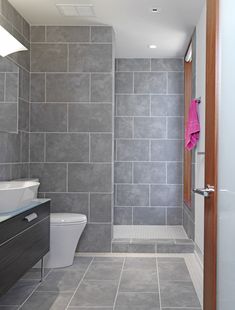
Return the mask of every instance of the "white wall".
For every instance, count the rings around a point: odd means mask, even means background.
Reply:
[[[196,153],[195,164],[196,162],[195,171],[195,187],[199,188],[203,188],[205,185],[204,178],[205,156],[204,154],[199,154],[205,152],[205,80],[206,58],[206,4],[202,12],[198,23],[196,29],[196,98],[201,97],[201,102],[199,106],[199,113],[200,125],[201,129],[199,142],[197,146]],[[195,195],[195,242],[203,255],[204,252],[204,198],[199,195]]]
[[[235,20],[234,16],[235,8],[235,0],[220,0],[220,69],[219,75],[220,77],[219,90],[219,152],[218,201],[218,276],[217,290],[218,310],[235,310],[235,154],[235,100],[234,96],[235,80]]]

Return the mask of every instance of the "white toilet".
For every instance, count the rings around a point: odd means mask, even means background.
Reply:
[[[74,257],[76,248],[79,240],[84,229],[87,223],[87,219],[86,215],[73,213],[51,213],[50,218],[51,227],[50,230],[50,252],[45,256],[44,261],[44,266],[47,268],[57,268],[69,266],[73,264]]]

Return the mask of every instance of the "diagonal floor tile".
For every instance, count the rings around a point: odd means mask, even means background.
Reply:
[[[200,303],[193,285],[192,282],[183,282],[179,281],[169,282],[165,281],[164,283],[163,280],[160,284],[161,302],[163,308],[172,307],[200,307]]]
[[[40,282],[41,278],[41,269],[39,268],[33,268],[29,270],[21,279],[22,280],[26,280],[24,279],[31,280],[39,280]],[[49,273],[51,269],[49,269],[45,268],[44,271],[44,277]]]
[[[154,292],[154,293],[158,291],[158,287],[157,272],[154,270],[144,270],[144,271],[135,269],[137,270],[124,270],[122,274],[120,286],[120,289],[119,287],[120,292]]]
[[[115,310],[160,310],[159,297],[158,293],[119,293],[117,297],[116,306],[115,305]]]
[[[28,297],[37,286],[38,285],[38,281],[25,280],[23,281],[19,281],[4,295],[0,298],[0,305],[21,305]]]
[[[67,270],[63,269],[64,270],[54,269],[45,279],[40,285],[37,290],[40,291],[52,291],[56,292],[61,291],[75,291],[79,283],[83,276],[85,271],[79,270],[70,270],[72,269]]]
[[[125,261],[124,268],[124,270],[138,269],[145,270],[156,270],[156,258],[137,258],[127,257]]]
[[[64,310],[68,304],[71,298],[73,293],[69,293],[61,292],[63,293],[57,292],[39,292],[35,291],[26,302],[20,309],[23,310],[30,310],[34,309],[39,310]]]
[[[20,308],[17,306],[0,306],[0,310],[17,310]]]
[[[91,262],[93,258],[91,257],[75,257],[74,260],[73,265],[68,267],[66,267],[66,270],[74,269],[79,270],[86,270],[89,265]]]
[[[124,257],[95,257],[94,260],[94,262],[108,262],[119,263],[123,263],[124,259]]]
[[[118,281],[86,281],[84,280],[79,287],[71,302],[70,306],[85,307],[113,307],[118,285]]]
[[[103,280],[119,280],[122,268],[123,263],[118,263],[108,262],[110,263],[102,262],[93,262],[89,268],[87,274],[86,272],[85,280],[98,280],[96,281]]]

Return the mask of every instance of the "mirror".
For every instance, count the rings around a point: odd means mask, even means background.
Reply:
[[[0,57],[0,131],[5,132],[18,133],[18,111],[19,89],[19,68],[17,65],[7,58]]]

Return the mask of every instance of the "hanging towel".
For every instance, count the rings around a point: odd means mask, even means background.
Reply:
[[[185,148],[190,151],[191,150],[196,146],[198,139],[199,141],[200,125],[198,115],[198,100],[195,99],[191,102],[189,110],[188,119],[185,132]]]

